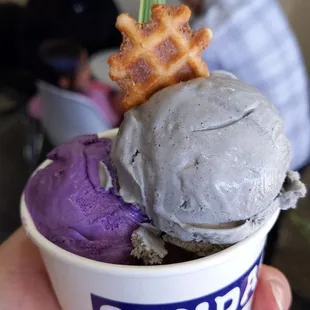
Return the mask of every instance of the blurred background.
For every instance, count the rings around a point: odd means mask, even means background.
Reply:
[[[59,137],[55,129],[55,123],[43,119],[39,112],[37,96],[42,94],[53,93],[58,101],[63,99],[63,93],[54,89],[41,87],[35,83],[40,79],[37,67],[39,61],[38,51],[44,39],[58,38],[78,41],[87,51],[92,76],[104,85],[96,86],[104,95],[103,99],[107,99],[112,102],[119,99],[117,87],[108,78],[107,58],[120,43],[121,37],[113,26],[118,12],[125,11],[137,17],[139,0],[115,0],[114,4],[110,1],[103,0],[99,1],[91,0],[78,1],[70,0],[60,1],[30,0],[29,3],[25,0],[6,1],[0,0],[0,153],[0,243],[4,240],[20,225],[19,214],[19,199],[26,181],[37,165],[52,147],[77,134],[68,130],[68,135]],[[310,309],[310,196],[301,202],[297,210],[286,214],[281,221],[278,228],[279,235],[271,246],[273,250],[269,262],[283,271],[291,282],[295,296],[293,310]],[[310,70],[310,43],[309,39],[310,19],[310,0],[281,0],[280,3],[291,26],[294,31],[308,71]],[[87,121],[97,125],[90,128],[83,124],[76,113],[75,119],[61,119],[65,124],[61,130],[66,131],[70,122],[81,124],[80,132],[102,130],[117,126],[119,121],[112,122],[111,119],[95,119],[90,115]],[[310,166],[307,164],[302,167],[302,178],[310,190]],[[73,99],[67,104],[79,105],[85,98]],[[46,52],[42,58],[55,60]],[[73,53],[74,48],[69,46],[64,49]],[[169,4],[176,4],[179,0],[169,0]],[[61,112],[61,108],[52,112],[57,114]],[[57,22],[53,11],[58,13]],[[120,120],[122,116],[115,111]],[[91,9],[90,3],[96,8]],[[257,2],[262,0],[247,0]],[[286,73],[290,75],[289,67]],[[286,38],[279,38],[280,42]],[[43,107],[48,103],[41,103]]]

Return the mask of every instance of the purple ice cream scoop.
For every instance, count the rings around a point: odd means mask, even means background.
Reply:
[[[111,140],[94,136],[84,136],[53,150],[47,157],[53,162],[43,169],[39,170],[29,181],[25,190],[25,198],[28,209],[38,230],[48,239],[62,248],[78,255],[99,261],[118,264],[129,264],[133,262],[130,253],[132,249],[131,240],[131,235],[147,218],[133,205],[124,202],[118,193],[116,175],[110,160]]]

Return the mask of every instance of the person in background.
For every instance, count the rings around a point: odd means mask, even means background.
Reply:
[[[186,4],[190,6],[195,14],[193,21],[194,28],[209,27],[213,32],[213,38],[210,45],[203,55],[210,70],[223,70],[230,71],[240,79],[255,87],[271,100],[284,120],[286,133],[292,145],[293,155],[291,168],[298,171],[308,164],[310,153],[310,128],[309,105],[308,83],[306,70],[299,46],[286,18],[277,0],[253,0],[249,1],[235,0],[181,0]]]
[[[81,43],[90,55],[104,49],[114,48],[119,46],[121,42],[121,35],[115,27],[116,18],[119,12],[113,0],[28,0],[23,19],[20,22],[19,61],[22,66],[31,71],[36,61],[36,52],[41,44],[48,39],[56,38],[68,38]]]
[[[118,108],[117,100],[120,100],[119,95],[113,91],[110,87],[101,82],[91,81],[92,76],[90,66],[88,62],[88,55],[86,50],[81,46],[73,41],[62,39],[49,40],[43,43],[39,50],[38,56],[39,60],[38,72],[37,76],[39,80],[51,85],[87,96],[98,108],[102,115],[102,118],[109,124],[111,128],[118,126],[122,118],[122,114]],[[42,115],[40,93],[29,102],[29,114],[36,119],[41,120]]]

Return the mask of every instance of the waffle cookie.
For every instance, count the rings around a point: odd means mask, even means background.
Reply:
[[[210,29],[204,28],[196,32],[191,29],[189,23],[191,12],[187,6],[183,5],[174,6],[162,5],[152,5],[152,20],[144,24],[140,24],[127,14],[122,14],[118,17],[116,26],[121,32],[123,36],[123,42],[118,53],[113,55],[109,58],[110,74],[111,79],[117,82],[125,95],[122,104],[122,108],[125,112],[137,105],[142,104],[148,100],[154,93],[161,89],[179,82],[188,80],[199,77],[209,76],[209,72],[206,64],[201,57],[201,53],[208,45],[212,37],[212,33]]]

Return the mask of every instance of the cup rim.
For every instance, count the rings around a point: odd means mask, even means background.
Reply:
[[[258,230],[248,237],[224,250],[206,257],[201,258],[185,262],[166,265],[146,266],[135,266],[114,264],[96,261],[72,253],[54,244],[41,234],[37,229],[34,223],[26,205],[25,198],[23,192],[20,203],[20,212],[22,223],[27,234],[43,253],[47,252],[58,259],[84,269],[89,269],[108,274],[120,275],[123,277],[165,277],[177,274],[184,274],[193,272],[201,269],[205,269],[222,263],[235,257],[237,252],[240,252],[242,248],[246,248],[248,244],[254,242],[262,236],[267,236],[279,216],[280,210],[279,208],[272,214]],[[114,129],[98,134],[101,137],[113,138],[117,133],[118,129]],[[47,165],[50,161],[46,160],[40,165],[36,171]]]

